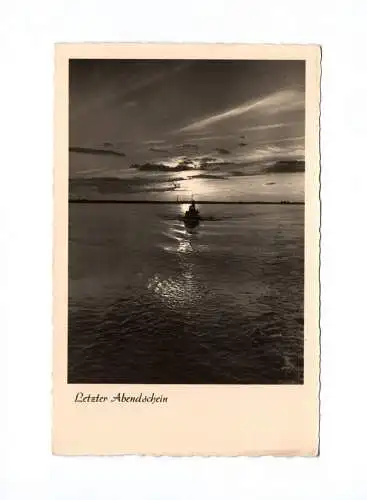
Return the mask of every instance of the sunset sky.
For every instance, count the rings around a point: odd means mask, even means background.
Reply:
[[[70,64],[70,104],[69,108],[70,140],[69,168],[73,191],[81,196],[153,198],[170,198],[191,193],[202,199],[287,199],[303,200],[304,164],[295,160],[304,160],[305,108],[305,67],[303,61],[131,61],[105,60],[73,60]]]

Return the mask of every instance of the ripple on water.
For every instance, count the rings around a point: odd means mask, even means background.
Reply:
[[[303,211],[298,207],[260,207],[256,215],[253,207],[228,207],[223,219],[203,223],[193,232],[188,232],[181,221],[164,219],[155,215],[153,206],[105,206],[86,208],[81,206],[71,206],[69,305],[69,379],[74,382],[97,383],[303,383]],[[268,210],[278,210],[278,214],[269,216]],[[134,219],[129,217],[129,209],[134,210]]]

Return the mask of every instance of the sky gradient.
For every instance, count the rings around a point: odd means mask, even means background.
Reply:
[[[71,60],[69,76],[69,168],[72,192],[79,196],[166,199],[192,193],[201,199],[275,199],[287,197],[298,201],[303,200],[305,113],[305,61],[130,61],[108,60]]]

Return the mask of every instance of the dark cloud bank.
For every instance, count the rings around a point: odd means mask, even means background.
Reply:
[[[71,198],[88,196],[92,192],[98,195],[109,195],[168,192],[174,191],[180,186],[176,183],[192,179],[206,179],[220,182],[226,180],[237,177],[249,177],[266,173],[271,174],[285,174],[303,172],[305,171],[305,162],[297,160],[291,161],[280,160],[269,166],[268,166],[257,172],[246,171],[246,166],[242,169],[225,171],[217,164],[209,164],[210,171],[205,171],[202,165],[195,167],[187,160],[175,166],[151,163],[131,165],[131,169],[137,170],[137,177],[123,178],[111,177],[71,178],[69,184]],[[149,172],[156,175],[155,177],[139,176],[139,172]],[[174,175],[178,173],[187,173],[186,177]],[[271,181],[266,184],[275,184]],[[172,173],[172,176],[166,175]],[[234,165],[230,164],[233,169]]]
[[[108,155],[124,157],[126,156],[123,152],[119,152],[114,150],[98,148],[78,147],[69,147],[69,152],[98,155]],[[106,148],[111,143],[105,143]]]

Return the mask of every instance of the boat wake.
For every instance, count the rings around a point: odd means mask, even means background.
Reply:
[[[160,215],[163,219],[167,220],[184,222],[186,226],[187,225],[192,226],[197,226],[201,222],[210,222],[230,220],[233,220],[237,217],[229,216],[203,215],[201,214],[196,206],[194,199],[192,199],[191,203],[185,213],[177,214],[168,214]]]
[[[206,216],[200,216],[199,220],[202,221],[222,221],[226,220],[233,219],[233,217],[224,217],[210,216],[204,217]],[[184,215],[173,216],[161,215],[160,217],[163,219],[173,221],[185,221],[186,219]]]

